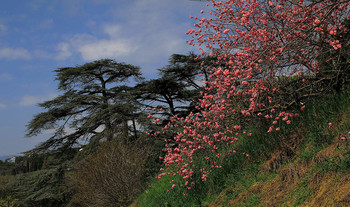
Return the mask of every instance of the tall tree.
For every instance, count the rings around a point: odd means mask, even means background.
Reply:
[[[165,110],[150,113],[155,114],[157,113],[169,118],[174,115],[183,117],[192,112],[196,111],[195,104],[200,96],[200,91],[204,89],[208,82],[210,74],[209,74],[207,69],[209,66],[218,65],[217,61],[215,57],[200,57],[192,52],[186,55],[182,54],[172,54],[169,59],[169,64],[159,70],[160,78],[143,82],[135,87],[139,90],[139,98],[145,106],[152,108],[161,108]]]
[[[138,109],[138,105],[130,94],[134,88],[124,85],[131,77],[138,81],[142,79],[139,67],[123,63],[119,63],[110,59],[103,59],[75,67],[66,67],[55,70],[56,74],[56,78],[59,82],[58,89],[64,93],[53,99],[38,105],[48,111],[37,114],[30,122],[27,127],[27,136],[36,136],[44,130],[54,130],[54,135],[31,151],[43,151],[58,148],[66,148],[71,147],[78,142],[78,140],[85,139],[89,141],[93,140],[97,141],[103,138],[110,140],[114,138],[119,133],[128,134],[128,120],[133,120]]]
[[[170,56],[169,61],[169,65],[159,70],[162,76],[169,77],[185,84],[189,87],[192,87],[196,89],[201,89],[206,81],[209,81],[209,76],[207,68],[209,65],[213,65],[212,61],[215,59],[208,57],[199,57],[192,52],[187,55],[179,54],[174,54]]]
[[[153,108],[153,107],[158,108],[162,108],[162,114],[169,117],[178,114],[182,111],[187,109],[188,105],[193,99],[194,94],[196,93],[195,90],[188,90],[186,85],[178,81],[174,78],[168,77],[160,77],[162,78],[154,79],[148,81],[142,82],[135,87],[139,90],[139,99],[143,102],[145,106]]]

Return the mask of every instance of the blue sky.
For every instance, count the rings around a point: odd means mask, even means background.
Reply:
[[[0,155],[16,154],[31,149],[50,135],[45,133],[37,137],[29,138],[25,137],[26,124],[41,110],[36,104],[53,98],[58,95],[57,86],[53,71],[58,68],[74,66],[103,58],[111,58],[117,61],[140,66],[145,77],[149,78],[156,77],[156,69],[165,66],[170,55],[174,53],[185,53],[196,50],[185,43],[190,37],[185,34],[188,29],[192,29],[195,22],[188,17],[191,15],[200,17],[200,10],[207,9],[204,2],[186,0],[49,0],[2,0],[0,11]]]

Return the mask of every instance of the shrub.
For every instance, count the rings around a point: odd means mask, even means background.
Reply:
[[[110,141],[102,144],[96,152],[90,155],[79,163],[73,175],[73,183],[76,187],[76,192],[70,204],[72,206],[127,206],[132,200],[135,194],[140,193],[144,187],[144,167],[147,157],[146,151],[142,149],[139,144],[131,144],[117,143]]]

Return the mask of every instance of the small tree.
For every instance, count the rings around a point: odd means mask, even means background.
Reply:
[[[38,105],[48,111],[40,113],[28,124],[28,136],[34,136],[40,133],[44,130],[55,130],[54,135],[49,139],[31,151],[43,151],[61,147],[66,148],[71,147],[78,142],[78,140],[85,139],[89,141],[92,139],[97,140],[104,138],[111,140],[118,134],[123,133],[127,139],[128,135],[128,120],[133,120],[138,109],[137,103],[130,94],[133,88],[123,84],[130,79],[141,80],[140,68],[129,64],[119,63],[110,59],[103,59],[75,67],[66,67],[55,70],[56,74],[56,78],[59,82],[58,89],[64,93],[49,101],[40,104]]]

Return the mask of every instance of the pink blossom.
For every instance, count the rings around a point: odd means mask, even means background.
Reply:
[[[287,76],[299,76],[303,82],[298,82],[301,86],[309,80],[303,73],[314,75],[324,69],[319,66],[319,52],[328,50],[332,53],[337,54],[342,46],[336,35],[344,33],[342,21],[344,11],[350,9],[347,1],[342,2],[336,1],[278,1],[269,0],[265,2],[259,1],[237,0],[233,1],[212,1],[214,11],[209,18],[193,18],[198,21],[194,25],[195,29],[186,32],[192,36],[188,44],[198,46],[197,49],[202,50],[197,59],[203,56],[215,57],[218,67],[201,65],[208,75],[206,82],[196,109],[201,112],[197,115],[192,115],[182,118],[171,118],[171,122],[165,131],[174,126],[178,133],[172,141],[176,141],[176,149],[169,148],[165,149],[166,155],[164,159],[165,166],[172,170],[170,174],[184,178],[183,183],[178,185],[191,189],[194,185],[189,186],[188,180],[194,175],[202,174],[202,181],[206,180],[211,171],[221,167],[226,155],[233,153],[229,149],[227,154],[218,154],[222,151],[221,146],[233,147],[240,135],[242,139],[249,139],[250,134],[244,126],[259,116],[263,116],[267,119],[271,119],[272,124],[266,133],[282,130],[278,126],[278,119],[291,125],[291,118],[299,117],[299,114],[293,112],[291,108],[285,109],[281,94],[285,93],[284,88],[277,88],[272,82],[278,77],[281,69],[285,68],[285,63],[291,64]],[[202,156],[205,164],[196,164],[194,168],[193,155]],[[300,110],[304,111],[306,106],[302,105]],[[310,66],[314,70],[307,71]],[[194,169],[202,170],[194,173]],[[244,124],[240,125],[241,120]]]
[[[320,22],[320,20],[319,19],[315,19],[314,21],[314,25],[318,25]]]

